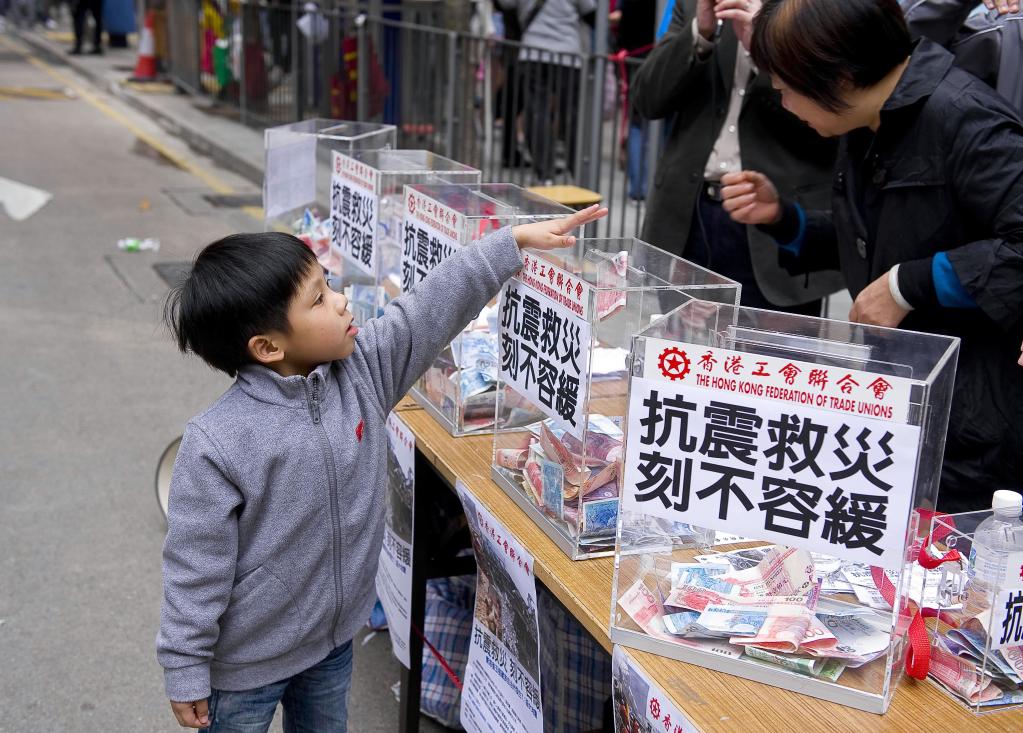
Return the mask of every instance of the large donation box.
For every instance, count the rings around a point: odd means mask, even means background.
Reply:
[[[329,252],[330,234],[329,227],[332,151],[348,153],[359,150],[391,149],[396,147],[396,130],[395,125],[317,118],[269,128],[264,131],[264,171],[263,194],[264,226],[266,231],[281,231],[299,236],[321,259],[321,264],[326,264]]]
[[[450,184],[422,184],[406,187],[402,244],[401,291],[407,292],[450,254],[503,227],[570,216],[573,210],[513,184],[497,183],[470,187]],[[498,322],[496,301],[489,305],[453,341],[412,389],[412,397],[454,436],[492,432],[494,423],[498,357]]]
[[[617,643],[876,713],[885,712],[903,672],[909,611],[922,601],[924,581],[914,570],[918,540],[929,528],[917,509],[934,509],[958,349],[954,338],[691,301],[639,333],[632,346],[620,516],[615,553],[611,637]]]
[[[402,225],[404,220],[405,186],[422,183],[454,183],[471,185],[480,183],[480,171],[425,150],[373,150],[348,153],[332,152],[332,176],[330,192],[331,244],[331,260],[327,269],[332,288],[345,291],[357,323],[379,316],[385,304],[401,293]]]
[[[635,239],[578,239],[574,248],[547,252],[524,251],[522,270],[503,287],[497,315],[499,361],[492,477],[569,557],[580,560],[612,552],[619,505],[623,437],[622,426],[627,407],[630,344],[634,334],[694,298],[735,305],[740,295],[737,283]]]

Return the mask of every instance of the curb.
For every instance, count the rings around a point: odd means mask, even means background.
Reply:
[[[28,32],[18,29],[11,29],[16,37],[55,65],[69,67],[98,89],[111,94],[153,120],[170,134],[182,140],[195,152],[209,157],[220,166],[244,178],[260,188],[263,183],[263,169],[233,152],[230,148],[214,141],[195,127],[182,122],[144,97],[117,83],[113,82],[67,55],[48,41]]]

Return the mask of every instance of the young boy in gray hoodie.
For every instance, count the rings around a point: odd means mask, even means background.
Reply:
[[[411,292],[389,303],[383,315],[356,327],[345,296],[330,289],[314,256],[297,238],[277,233],[231,235],[208,246],[197,256],[191,274],[168,298],[167,320],[182,351],[191,351],[237,380],[214,404],[187,424],[173,471],[163,563],[164,592],[156,650],[173,710],[181,726],[219,731],[267,731],[279,702],[284,706],[284,731],[345,731],[351,672],[351,640],[369,615],[375,599],[374,582],[383,536],[386,480],[386,416],[442,350],[521,267],[520,248],[549,249],[573,245],[572,230],[607,214],[596,206],[560,220],[507,227],[450,256]]]

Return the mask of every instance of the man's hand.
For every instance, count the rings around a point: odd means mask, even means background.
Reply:
[[[909,312],[897,304],[891,294],[889,283],[889,275],[886,273],[874,281],[861,291],[855,300],[849,314],[849,321],[870,325],[884,326],[893,328],[899,325]]]
[[[698,32],[703,38],[709,41],[713,39],[717,26],[717,17],[715,13],[715,4],[716,0],[697,0],[696,15]]]
[[[997,10],[998,14],[1002,15],[1020,12],[1021,6],[1019,0],[983,0],[983,3],[988,10]]]
[[[170,701],[170,704],[180,726],[190,728],[208,728],[210,724],[208,713],[208,699],[203,699],[198,701],[188,702],[182,702]]]
[[[763,174],[752,171],[743,171],[738,173],[725,174],[721,179],[722,187],[723,208],[735,222],[751,225],[765,225],[777,223],[781,219],[782,211],[779,195],[773,183]]]
[[[744,49],[749,52],[754,18],[761,8],[761,0],[717,0],[713,9],[716,19],[732,22],[733,29]]]
[[[598,203],[564,218],[514,226],[511,230],[519,249],[528,248],[543,250],[570,247],[575,244],[576,238],[568,234],[575,229],[605,217],[609,210]]]

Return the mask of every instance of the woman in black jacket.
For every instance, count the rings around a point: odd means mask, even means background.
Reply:
[[[758,225],[776,239],[782,263],[793,273],[840,267],[853,298],[851,321],[957,336],[961,343],[938,505],[947,512],[988,508],[993,490],[1023,486],[1023,371],[1017,366],[1023,329],[1023,125],[1010,105],[974,77],[953,67],[953,56],[927,39],[912,44],[897,0],[766,0],[754,24],[752,56],[760,70],[770,74],[786,108],[824,136],[840,138],[830,211],[807,211],[779,197],[772,183],[760,173],[747,170],[724,179],[724,206],[736,221]]]

